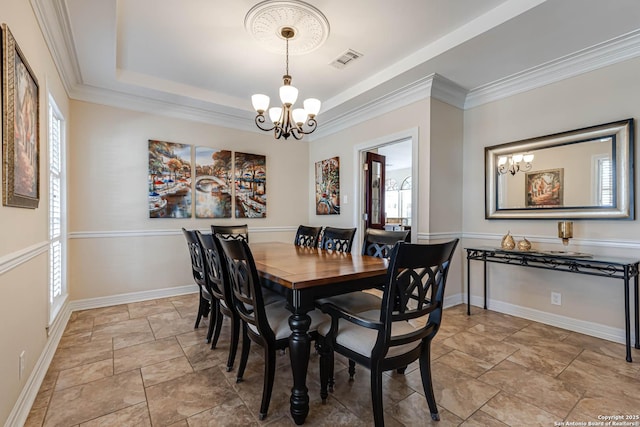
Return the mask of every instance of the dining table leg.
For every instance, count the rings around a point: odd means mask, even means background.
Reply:
[[[306,379],[310,355],[310,337],[308,333],[311,322],[310,316],[306,313],[312,308],[303,308],[300,303],[298,291],[293,291],[293,302],[292,307],[293,313],[289,318],[289,325],[292,331],[289,340],[289,351],[293,377],[293,386],[291,390],[290,405],[290,411],[294,421],[298,425],[303,424],[309,411],[309,400],[308,389],[306,386]]]

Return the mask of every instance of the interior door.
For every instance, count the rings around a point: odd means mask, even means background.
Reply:
[[[370,152],[366,152],[366,161],[364,166],[365,172],[365,217],[364,219],[366,228],[370,228],[383,229],[385,224],[385,156]]]

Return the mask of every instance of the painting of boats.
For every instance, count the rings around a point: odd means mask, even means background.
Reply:
[[[235,182],[235,214],[236,218],[266,218],[267,195],[266,192],[266,156],[262,155],[235,152],[234,170]]]
[[[156,140],[149,140],[148,198],[149,204],[149,218],[191,218],[192,214],[191,179],[192,174],[191,159],[192,146],[188,145]]]
[[[208,147],[196,147],[195,162],[195,212],[196,218],[231,218],[232,212],[232,152],[228,150],[220,150]]]

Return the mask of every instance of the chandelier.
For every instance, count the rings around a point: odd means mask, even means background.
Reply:
[[[518,171],[523,172],[531,170],[534,156],[533,154],[514,154],[512,155],[499,157],[498,162],[497,169],[499,174],[503,174],[510,173],[513,177]]]
[[[291,136],[299,141],[303,136],[314,132],[317,126],[316,116],[320,109],[321,103],[318,99],[312,98],[304,99],[303,108],[292,108],[298,97],[298,89],[291,85],[292,78],[289,74],[289,40],[295,36],[295,30],[290,27],[283,27],[280,32],[286,43],[286,69],[283,78],[283,84],[280,88],[279,93],[282,106],[268,109],[270,100],[269,96],[262,94],[252,94],[252,104],[257,113],[255,120],[257,127],[264,131],[273,131],[275,139],[287,139]],[[267,109],[272,126],[266,124],[265,112]]]

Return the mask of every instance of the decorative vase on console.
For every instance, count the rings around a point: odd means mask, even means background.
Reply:
[[[514,249],[516,245],[514,240],[510,233],[510,231],[508,231],[506,235],[502,238],[501,244],[501,248],[505,250],[512,250]]]
[[[523,251],[527,251],[531,250],[532,245],[531,245],[530,241],[527,240],[524,236],[522,241],[521,239],[517,244],[518,250]]]

